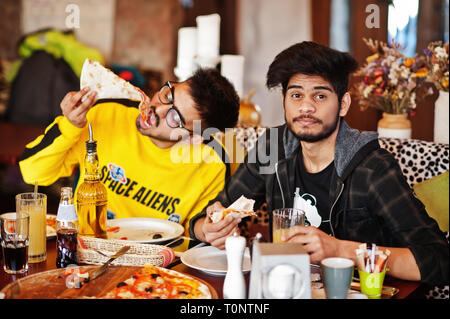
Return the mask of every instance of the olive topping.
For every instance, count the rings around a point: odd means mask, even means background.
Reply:
[[[188,295],[188,292],[184,291],[180,291],[179,294]]]
[[[119,282],[121,283],[118,283],[116,287],[119,288],[123,286],[124,286],[128,285],[124,282]]]
[[[151,287],[149,287],[144,290],[147,292],[152,292],[153,290],[153,288]]]
[[[159,277],[161,276],[158,274],[151,274],[151,276],[154,280],[155,279]]]

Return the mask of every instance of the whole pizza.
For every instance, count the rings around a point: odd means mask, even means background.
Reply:
[[[211,299],[211,294],[208,287],[203,283],[191,277],[175,271],[150,265],[147,265],[134,273],[131,277],[124,281],[117,284],[115,288],[99,298],[112,299]]]

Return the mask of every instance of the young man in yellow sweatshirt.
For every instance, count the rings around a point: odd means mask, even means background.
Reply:
[[[219,143],[207,133],[211,127],[223,131],[236,125],[239,111],[239,98],[230,82],[213,69],[205,70],[200,69],[192,77],[181,83],[167,82],[151,99],[146,96],[147,109],[143,119],[135,103],[127,100],[96,100],[95,88],[68,93],[61,102],[62,116],[58,116],[46,129],[45,133],[27,145],[19,164],[25,182],[33,184],[37,181],[39,185],[50,185],[61,177],[71,176],[78,165],[80,170],[79,186],[83,181],[84,169],[85,143],[88,139],[88,122],[92,126],[94,137],[97,143],[101,181],[107,189],[109,215],[114,218],[135,217],[148,217],[166,219],[183,224],[187,234],[190,219],[204,207],[223,187],[229,168]]]

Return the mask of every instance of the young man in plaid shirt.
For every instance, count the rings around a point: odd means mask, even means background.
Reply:
[[[423,204],[414,196],[393,156],[379,146],[377,133],[373,132],[363,132],[350,128],[343,119],[350,107],[351,97],[348,91],[349,75],[357,69],[357,63],[352,56],[312,42],[303,42],[294,45],[279,53],[270,66],[267,76],[267,88],[282,87],[282,101],[285,114],[286,124],[267,131],[249,153],[245,161],[227,183],[225,187],[203,212],[191,220],[191,235],[220,248],[224,247],[225,239],[238,229],[239,220],[228,217],[217,223],[212,223],[205,213],[228,206],[242,195],[255,200],[257,205],[266,202],[270,213],[274,208],[293,207],[293,195],[296,188],[300,188],[301,194],[314,197],[321,222],[316,226],[296,226],[283,238],[286,242],[303,244],[310,257],[311,262],[320,262],[323,258],[336,256],[356,259],[355,251],[361,243],[375,243],[384,251],[387,247],[391,253],[388,260],[389,275],[399,278],[441,285],[449,283],[449,246],[435,220],[429,217]],[[271,150],[270,156],[277,155],[277,160],[266,165],[268,155],[261,157],[261,149]]]

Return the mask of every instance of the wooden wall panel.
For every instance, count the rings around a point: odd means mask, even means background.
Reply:
[[[311,3],[312,25],[312,31],[313,41],[328,46],[330,42],[330,24],[331,4],[331,0],[312,0]]]
[[[372,54],[363,41],[363,38],[371,38],[375,40],[387,41],[387,18],[388,6],[386,1],[362,0],[350,0],[351,19],[350,23],[351,27],[351,52],[361,67],[365,62],[366,57]],[[345,119],[350,126],[361,130],[376,131],[378,121],[381,117],[381,112],[373,108],[361,111],[356,97],[352,95],[352,105]],[[366,18],[370,14],[366,12],[366,7],[371,4],[376,4],[380,9],[380,28],[368,28],[366,25]],[[352,86],[358,79],[352,78],[349,85]]]

